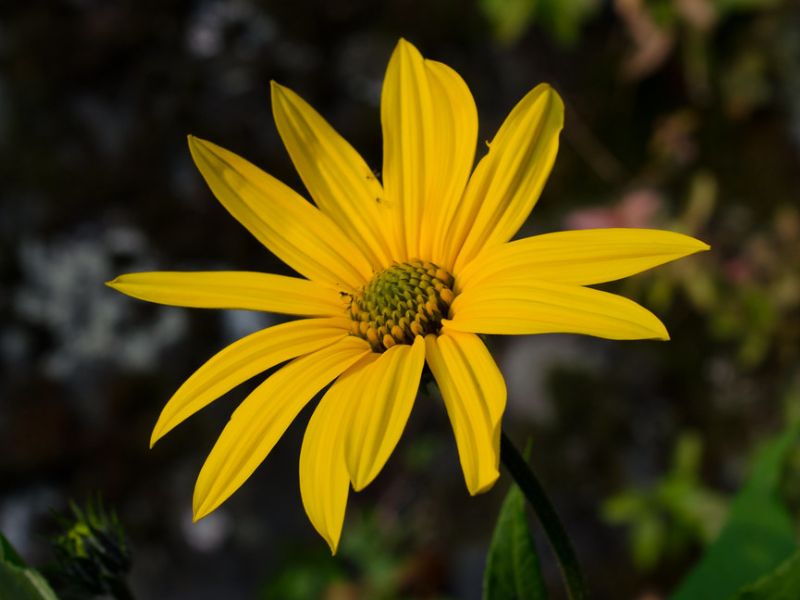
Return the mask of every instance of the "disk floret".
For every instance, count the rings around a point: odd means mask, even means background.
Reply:
[[[411,344],[416,336],[437,333],[441,327],[441,320],[447,317],[450,305],[455,297],[453,290],[454,278],[450,273],[432,262],[412,259],[406,262],[395,264],[376,274],[358,293],[353,295],[350,303],[349,314],[353,321],[351,333],[367,340],[375,352],[382,352],[396,344]]]

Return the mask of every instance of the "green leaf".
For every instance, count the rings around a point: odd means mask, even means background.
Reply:
[[[790,427],[786,432],[764,444],[756,456],[753,469],[749,480],[733,501],[728,520],[718,538],[674,594],[671,600],[683,600],[728,598],[744,585],[774,569],[797,549],[790,515],[777,498],[777,489],[781,468],[788,448],[798,439],[798,427]]]
[[[503,43],[512,43],[521,37],[532,20],[537,3],[533,0],[481,0],[479,4],[485,18],[489,21],[496,39]]]
[[[58,600],[51,587],[39,573],[31,569],[25,569],[17,567],[9,563],[0,562],[0,590],[3,594],[3,598],[9,600]]]
[[[733,600],[795,600],[800,597],[800,552],[796,552],[792,557],[784,562],[776,569],[756,582],[745,587],[737,594]]]
[[[514,43],[525,34],[530,25],[536,23],[551,35],[562,45],[570,45],[577,41],[582,25],[602,7],[600,0],[480,0],[479,7],[492,29],[495,39],[502,43]]]
[[[19,555],[5,536],[0,531],[0,562],[9,563],[15,566],[24,568],[26,566],[23,560]]]
[[[509,491],[502,505],[489,550],[486,569],[484,573],[484,600],[545,600],[547,595],[540,569],[538,556],[525,513],[525,505],[524,498],[518,486],[514,485]]]
[[[4,535],[0,532],[0,599],[5,600],[58,600],[56,595],[43,577],[36,571],[27,567],[22,559]]]

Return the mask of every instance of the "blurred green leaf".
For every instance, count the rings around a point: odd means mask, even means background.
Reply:
[[[800,552],[796,552],[792,557],[784,562],[772,572],[742,589],[733,600],[797,600],[800,596]]]
[[[0,533],[0,597],[4,600],[58,600],[56,595],[46,581],[37,571],[25,567],[21,558],[4,536]]]
[[[538,556],[525,513],[525,504],[522,492],[515,484],[509,491],[502,505],[489,550],[486,569],[484,573],[484,600],[543,600],[547,598],[546,589],[541,574]]]
[[[495,38],[501,42],[508,43],[516,41],[524,32],[532,20],[536,6],[535,0],[481,0],[480,5],[482,11],[492,27]]]
[[[634,563],[640,569],[648,570],[654,568],[663,558],[680,556],[697,543],[706,544],[717,535],[722,525],[726,507],[724,499],[714,492],[704,487],[699,475],[702,452],[702,442],[696,434],[686,433],[678,438],[674,451],[671,468],[660,480],[649,486],[624,490],[607,499],[602,508],[603,518],[610,523],[626,525],[629,529],[630,544]]]
[[[0,532],[0,562],[7,563],[19,567],[25,568],[27,566],[19,555],[5,536]]]
[[[597,11],[599,4],[596,0],[538,0],[537,5],[536,19],[555,39],[563,45],[569,45],[576,42],[584,23]]]
[[[329,555],[320,555],[307,556],[303,557],[304,562],[297,561],[283,566],[278,575],[263,588],[260,597],[266,600],[304,600],[308,598],[320,598],[325,597],[326,591],[337,581],[345,581],[345,576],[338,562],[332,561]]]
[[[667,525],[651,514],[645,514],[640,519],[631,534],[632,551],[635,564],[640,568],[650,569],[657,563],[661,556],[667,543]]]
[[[585,21],[593,15],[599,7],[599,0],[481,0],[480,5],[482,12],[492,26],[494,37],[504,43],[512,43],[521,37],[529,26],[536,22],[557,41],[566,46],[575,42]]]
[[[756,456],[752,473],[749,480],[733,501],[729,518],[719,537],[673,595],[671,600],[684,600],[725,598],[733,594],[742,586],[774,568],[797,549],[790,515],[778,499],[777,490],[780,473],[787,450],[797,439],[798,427],[790,427],[788,431],[764,444]]]

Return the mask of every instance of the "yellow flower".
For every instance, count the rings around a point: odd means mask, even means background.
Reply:
[[[653,314],[628,299],[584,286],[618,279],[708,248],[706,244],[684,235],[654,230],[617,229],[559,232],[510,241],[531,212],[555,160],[564,111],[561,99],[549,85],[538,85],[516,104],[473,171],[478,125],[475,103],[463,79],[445,64],[424,59],[412,44],[400,39],[388,65],[381,97],[383,144],[382,184],[354,148],[293,91],[272,82],[272,105],[277,128],[315,206],[244,159],[210,142],[188,138],[195,164],[222,205],[264,245],[304,278],[252,272],[164,272],[124,274],[108,285],[139,299],[177,306],[258,310],[302,317],[249,335],[219,352],[190,377],[167,403],[154,429],[151,445],[182,421],[245,380],[289,360],[240,403],[201,469],[193,496],[196,520],[216,509],[255,471],[302,408],[331,382],[308,424],[300,456],[300,483],[304,507],[313,525],[337,551],[350,484],[359,491],[376,477],[396,445],[409,416],[426,361],[439,386],[452,427],[467,488],[472,495],[488,490],[498,478],[499,438],[506,397],[504,379],[478,334],[578,333],[613,339],[669,339],[665,327]]]

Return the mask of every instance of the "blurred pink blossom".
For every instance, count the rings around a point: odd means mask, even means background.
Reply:
[[[567,215],[565,221],[567,229],[583,229],[621,227],[640,228],[653,227],[657,223],[659,214],[663,207],[663,199],[657,191],[647,188],[640,188],[629,192],[616,204],[609,207],[580,209],[573,211]]]

